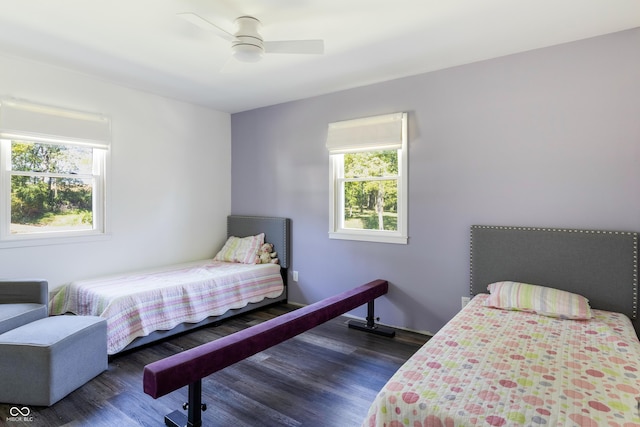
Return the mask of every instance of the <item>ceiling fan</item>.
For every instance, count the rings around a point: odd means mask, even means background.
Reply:
[[[194,13],[187,12],[185,13],[179,13],[178,16],[208,31],[212,31],[217,35],[231,42],[231,48],[233,57],[242,62],[256,62],[260,60],[264,53],[312,54],[324,54],[324,44],[323,40],[295,40],[273,41],[264,41],[259,32],[261,24],[259,20],[252,16],[241,16],[235,19],[236,29],[234,33],[229,32],[217,25]]]

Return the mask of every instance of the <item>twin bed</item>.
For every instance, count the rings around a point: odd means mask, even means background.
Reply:
[[[220,258],[236,257],[249,247],[236,246],[240,237],[252,245],[250,251],[262,241],[273,244],[273,249],[278,253],[279,264],[253,264],[250,256],[244,262],[229,262],[209,259],[150,270],[74,282],[60,288],[50,302],[50,314],[67,314],[103,316],[107,319],[107,348],[110,355],[129,350],[180,333],[212,323],[237,314],[287,300],[286,282],[290,251],[289,247],[290,219],[280,218],[230,215],[227,220],[227,243]],[[263,238],[254,237],[263,234]]]
[[[369,410],[363,426],[541,426],[640,427],[640,343],[635,332],[638,294],[638,242],[636,233],[626,233],[509,227],[473,226],[471,234],[471,302],[406,362],[381,390]],[[527,286],[522,283],[546,286],[541,288]],[[589,308],[579,294],[589,299]]]

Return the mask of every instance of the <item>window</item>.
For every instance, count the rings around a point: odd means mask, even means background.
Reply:
[[[0,242],[5,246],[32,244],[45,239],[47,243],[54,243],[53,238],[64,239],[105,235],[105,209],[106,183],[105,174],[110,134],[110,121],[99,115],[77,112],[11,100],[2,100],[0,104],[0,208],[3,214],[0,223]]]
[[[391,114],[333,123],[329,125],[327,145],[330,155],[330,238],[407,244],[407,117],[406,113]]]

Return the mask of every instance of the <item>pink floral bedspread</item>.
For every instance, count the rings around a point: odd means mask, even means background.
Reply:
[[[279,265],[275,264],[250,265],[206,260],[147,271],[74,282],[61,287],[50,302],[50,314],[73,313],[79,315],[101,316],[107,319],[107,345],[109,355],[120,351],[136,338],[158,330],[170,330],[182,322],[197,323],[210,316],[222,315],[229,310],[240,308],[267,298],[274,298],[282,294],[284,288]]]
[[[394,374],[377,396],[362,426],[412,427],[461,426],[545,426],[640,427],[640,343],[628,318],[622,314],[593,310],[595,317],[589,321],[561,320],[535,314],[486,308],[481,304],[488,295],[478,295],[457,315]]]

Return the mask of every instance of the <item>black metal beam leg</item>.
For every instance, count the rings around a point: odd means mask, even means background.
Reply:
[[[367,314],[366,323],[364,322],[352,320],[348,322],[348,327],[350,328],[359,330],[380,335],[387,337],[395,337],[395,331],[391,328],[375,324],[374,305],[374,300],[367,302]]]
[[[187,415],[183,414],[181,411],[177,410],[165,416],[165,425],[169,427],[202,427],[202,411],[206,410],[206,405],[202,405],[202,384],[201,380],[196,381],[196,382],[189,384],[188,390],[189,398],[188,403],[183,404],[183,408],[187,410]]]

